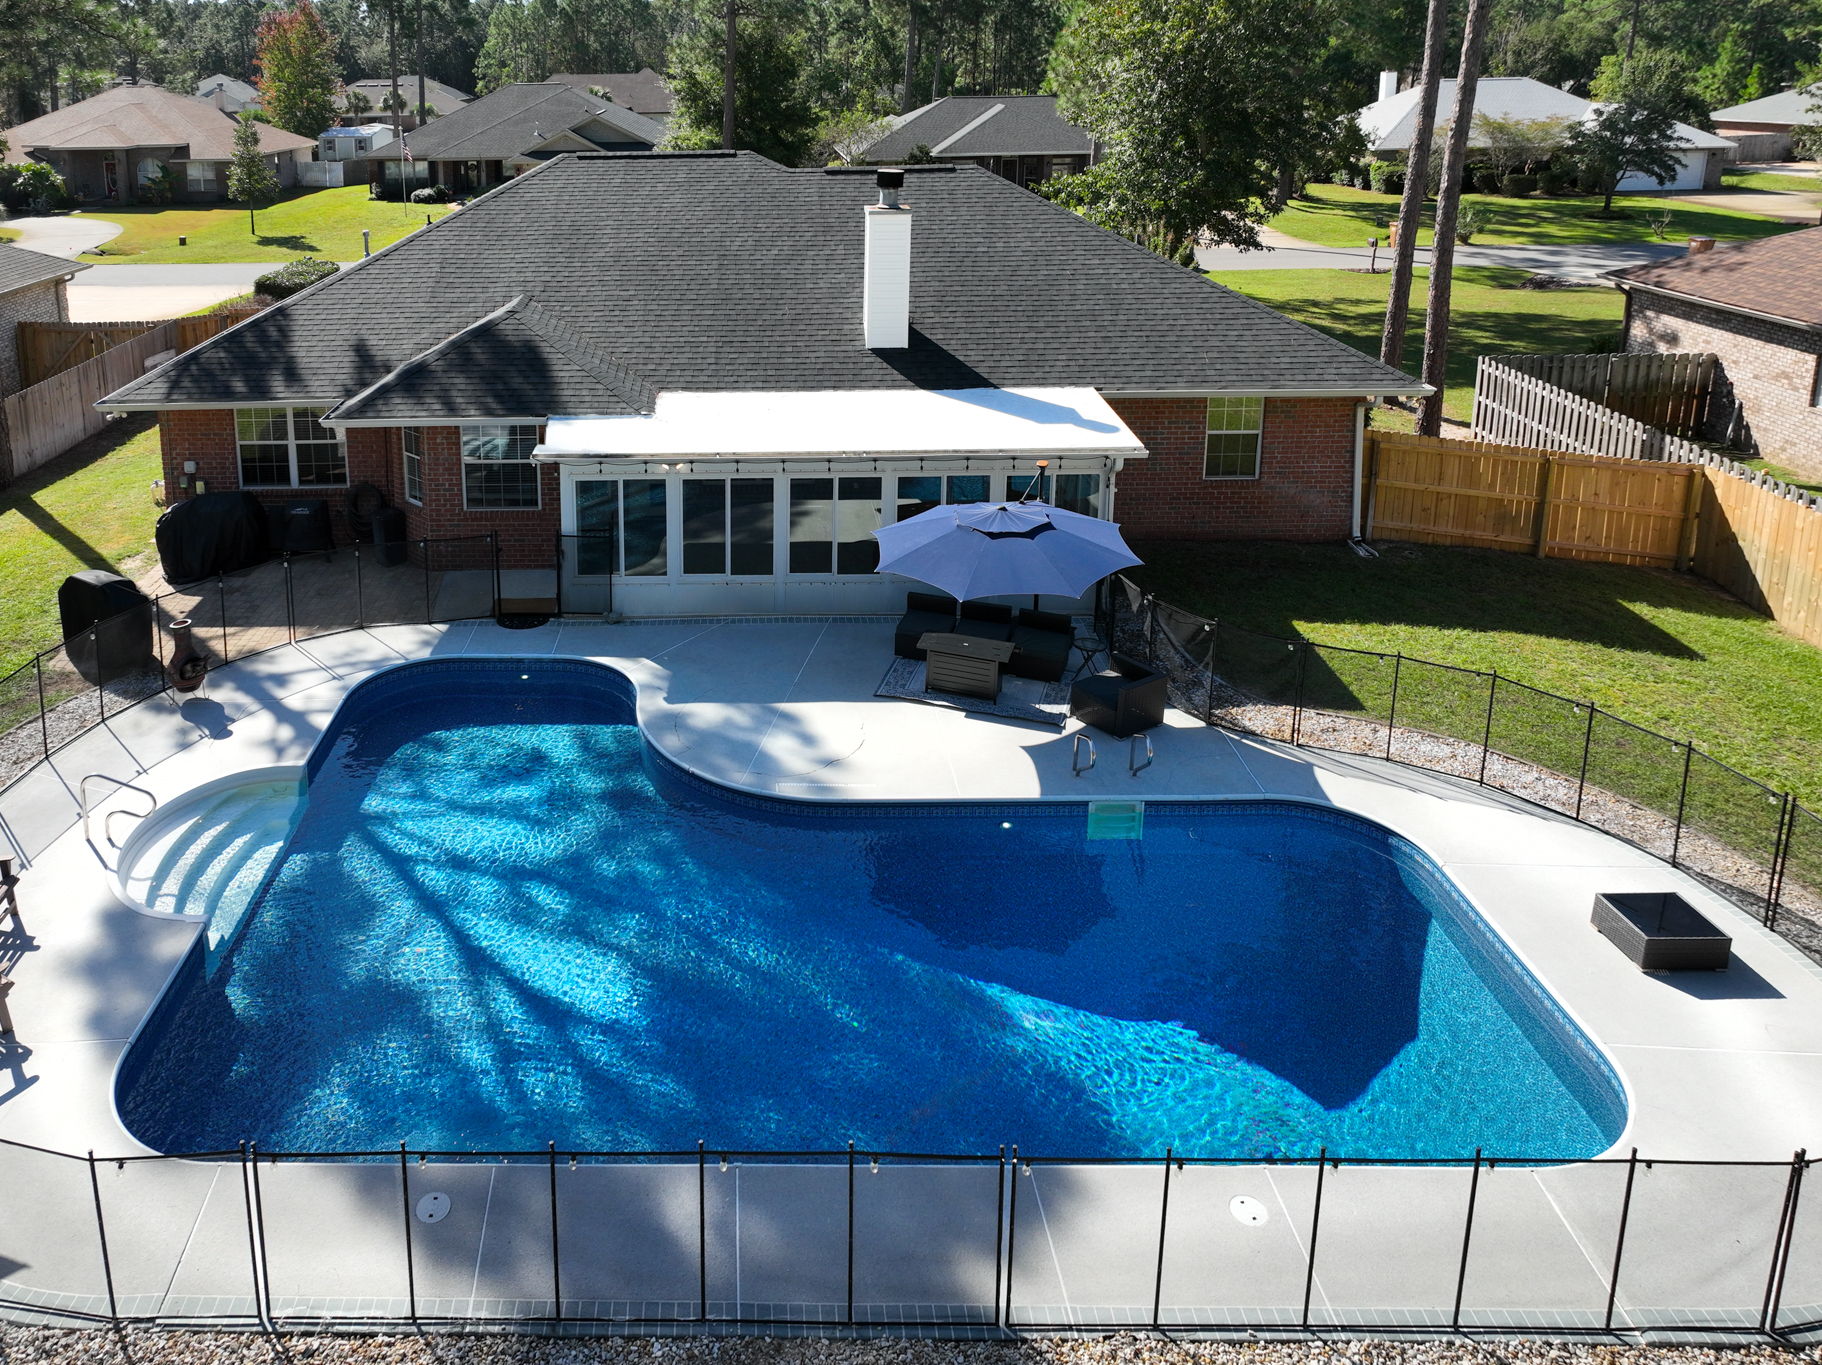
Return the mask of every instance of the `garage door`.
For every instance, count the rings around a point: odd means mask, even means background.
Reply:
[[[1621,180],[1618,187],[1621,192],[1680,191],[1702,189],[1708,152],[1699,150],[1678,153],[1678,172],[1670,182],[1660,184],[1648,175],[1628,175]]]

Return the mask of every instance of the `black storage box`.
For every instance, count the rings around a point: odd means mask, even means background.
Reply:
[[[266,505],[269,542],[274,552],[297,554],[326,552],[334,548],[330,508],[326,499],[299,499],[288,502]]]
[[[384,567],[395,567],[404,563],[406,556],[407,522],[404,510],[394,507],[384,507],[373,513],[371,520],[373,542],[375,546],[377,563]]]
[[[158,520],[154,534],[165,580],[174,586],[257,566],[270,558],[266,513],[258,497],[245,491],[202,494],[173,504]]]
[[[58,604],[65,651],[80,675],[89,683],[104,684],[123,677],[138,676],[159,669],[154,640],[154,608],[150,599],[125,577],[105,570],[87,570],[68,576],[58,588]]]

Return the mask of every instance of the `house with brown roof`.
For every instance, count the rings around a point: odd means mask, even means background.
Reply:
[[[148,188],[170,176],[172,199],[181,202],[209,202],[226,198],[227,166],[232,156],[237,118],[203,99],[151,85],[120,85],[5,131],[9,157],[16,162],[31,160],[52,165],[78,199],[132,204],[144,198]],[[298,184],[297,162],[311,160],[315,141],[266,124],[258,124],[260,147],[283,187]]]
[[[1712,435],[1748,445],[1763,458],[1813,476],[1822,476],[1822,226],[1754,241],[1727,245],[1610,274],[1626,295],[1625,350],[1630,353],[1710,352],[1718,358],[1718,376],[1708,418]]]

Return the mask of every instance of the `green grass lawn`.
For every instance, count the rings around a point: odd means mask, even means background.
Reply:
[[[1385,543],[1378,559],[1359,558],[1344,546],[1266,543],[1135,546],[1148,563],[1137,577],[1159,597],[1195,612],[1255,630],[1487,671],[1604,708],[1617,716],[1683,741],[1780,790],[1793,790],[1813,810],[1822,810],[1822,651],[1797,640],[1728,595],[1692,575],[1475,550]]]
[[[1822,197],[1822,176],[1801,176],[1767,172],[1723,171],[1723,187],[1729,190],[1752,190],[1806,193]]]
[[[1793,225],[1760,216],[1702,207],[1678,207],[1669,199],[1625,195],[1614,200],[1615,209],[1626,216],[1610,219],[1589,216],[1600,209],[1600,199],[1589,197],[1546,199],[1466,195],[1462,203],[1480,205],[1488,212],[1488,227],[1474,236],[1476,245],[1522,245],[1633,242],[1680,239],[1688,235],[1709,235],[1723,240],[1760,237],[1791,230]],[[1327,184],[1309,185],[1307,200],[1296,201],[1272,220],[1271,226],[1296,238],[1324,245],[1361,247],[1375,234],[1384,241],[1388,233],[1376,221],[1394,221],[1398,210],[1398,197]],[[1651,219],[1667,210],[1672,218],[1661,239],[1654,229]],[[1430,242],[1429,212],[1426,208],[1419,244]]]
[[[361,229],[369,229],[375,251],[448,212],[450,206],[405,204],[370,199],[365,185],[300,193],[256,212],[252,231],[245,206],[221,205],[150,208],[113,208],[84,215],[122,224],[122,234],[103,244],[103,255],[83,258],[104,263],[141,264],[263,262],[280,263],[303,256],[339,261],[359,260],[362,254]],[[188,246],[176,245],[179,235],[188,237]]]
[[[1471,416],[1475,367],[1479,355],[1547,352],[1582,353],[1611,350],[1618,340],[1624,298],[1612,289],[1528,290],[1513,287],[1528,276],[1521,270],[1459,267],[1453,274],[1451,343],[1445,394],[1446,415],[1466,422]],[[1216,272],[1210,278],[1330,334],[1371,355],[1378,355],[1390,277],[1339,270],[1261,270]],[[1415,271],[1405,367],[1413,370],[1420,360],[1427,270]]]
[[[67,574],[90,567],[122,570],[122,563],[149,550],[158,509],[151,499],[150,483],[161,475],[158,431],[149,418],[122,418],[72,452],[0,490],[0,677],[4,677],[60,638],[55,591]]]

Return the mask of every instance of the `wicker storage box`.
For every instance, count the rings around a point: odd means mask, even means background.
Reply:
[[[1732,939],[1676,893],[1652,893],[1605,893],[1595,897],[1592,924],[1643,971],[1722,970],[1729,966]]]

